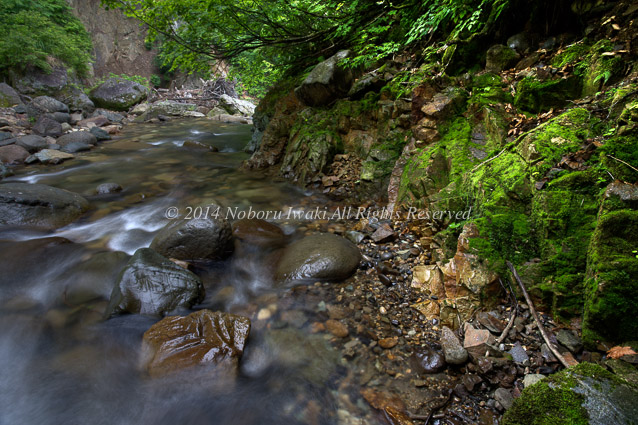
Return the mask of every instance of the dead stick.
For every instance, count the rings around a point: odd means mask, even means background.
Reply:
[[[507,261],[506,263],[520,287],[536,323],[542,336],[548,347],[557,359],[562,363],[565,368],[569,367],[569,365],[565,359],[551,343],[540,320],[537,312],[534,307],[531,299],[525,288],[525,287],[516,270],[511,262]]]
[[[623,164],[627,166],[633,170],[637,172],[638,172],[638,169],[634,167],[630,164],[611,155],[609,155],[607,154],[606,156]]]
[[[508,324],[502,333],[500,337],[496,340],[496,344],[499,344],[504,341],[513,325],[516,318],[517,312],[517,308],[513,307],[512,313]]]

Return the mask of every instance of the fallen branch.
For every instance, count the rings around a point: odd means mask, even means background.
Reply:
[[[538,314],[533,305],[533,303],[521,279],[516,270],[511,262],[507,261],[506,263],[520,287],[532,314],[534,319],[545,342],[551,351],[554,355],[561,363],[566,368],[570,366],[565,359],[551,343],[539,318]]]
[[[508,325],[506,327],[502,333],[496,341],[496,344],[499,344],[504,341],[513,325],[517,315],[517,308],[513,307],[511,316],[510,317]]]
[[[638,169],[634,167],[630,164],[626,162],[611,155],[607,154],[606,156],[623,164],[627,166],[633,170],[637,172],[638,172]]]
[[[484,165],[496,159],[502,154],[504,153],[506,149],[503,149],[503,150],[493,157],[477,165],[470,170],[469,173],[471,173],[475,170]]]

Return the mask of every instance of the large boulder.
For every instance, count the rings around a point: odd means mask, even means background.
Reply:
[[[316,66],[298,88],[295,89],[295,94],[300,101],[309,106],[321,106],[326,105],[338,99],[347,95],[353,83],[353,75],[351,70],[340,65],[339,62],[350,55],[350,51],[344,50],[337,53],[333,56]]]
[[[90,92],[89,96],[96,106],[103,108],[119,111],[124,111],[147,98],[147,89],[142,85],[132,81],[117,77],[113,77],[108,79]]]
[[[230,114],[233,115],[252,116],[256,106],[252,102],[245,100],[234,98],[224,93],[220,98],[220,106]]]
[[[494,45],[487,51],[486,60],[486,71],[497,73],[510,68],[514,66],[520,58],[516,51],[509,47],[504,45]]]
[[[59,138],[58,138],[56,142],[59,146],[64,147],[69,144],[74,143],[80,143],[89,145],[93,145],[97,144],[97,140],[95,136],[91,133],[87,131],[77,131],[66,134]]]
[[[248,318],[232,314],[207,310],[202,310],[184,317],[178,316],[167,317],[155,324],[144,333],[142,353],[142,363],[151,376],[159,376],[176,371],[197,366],[210,368],[212,372],[226,372],[235,373],[250,332],[250,322]]]
[[[137,250],[121,273],[111,295],[110,301],[105,313],[106,317],[127,313],[136,313],[155,316],[165,315],[181,307],[188,308],[202,301],[204,297],[204,288],[198,276],[171,261],[149,248],[142,248]]]
[[[180,220],[170,223],[156,235],[151,245],[152,249],[167,257],[182,260],[218,260],[226,258],[233,251],[232,232],[230,223],[223,218],[209,218],[202,219]]]
[[[18,93],[10,86],[3,82],[0,85],[0,108],[4,108],[11,107],[21,104],[22,102]]]
[[[610,424],[634,424],[638,414],[638,389],[626,381],[597,365],[589,363],[581,363],[544,379],[524,389],[520,397],[515,400],[512,406],[503,417],[503,425],[533,425],[578,424],[605,425]]]
[[[54,96],[69,84],[69,76],[67,70],[63,67],[54,67],[50,73],[35,69],[28,70],[24,76],[12,75],[13,85],[17,91],[23,94],[34,95],[38,96],[43,95]]]
[[[27,150],[30,153],[34,153],[39,151],[47,147],[47,143],[45,138],[37,135],[26,135],[28,136],[23,136],[16,139],[16,145],[20,146]]]
[[[88,201],[78,194],[54,187],[38,184],[14,183],[0,184],[0,225],[29,225],[51,229],[63,226],[72,222],[88,209],[89,205]]]
[[[69,85],[56,95],[57,98],[69,106],[70,111],[82,112],[86,115],[93,113],[95,110],[95,105],[88,95],[76,85]]]
[[[25,159],[29,156],[29,153],[24,147],[12,144],[11,145],[5,146],[0,147],[0,163],[11,164],[19,164],[23,163]]]
[[[161,100],[147,106],[145,111],[139,114],[138,118],[136,118],[136,122],[141,122],[146,121],[152,118],[156,118],[161,115],[172,116],[177,116],[181,117],[186,116],[190,116],[196,113],[197,105],[192,103],[182,103],[171,100]],[[142,110],[143,108],[139,108],[138,112]]]
[[[276,270],[276,278],[280,281],[292,282],[321,280],[336,281],[345,279],[352,275],[358,267],[361,257],[359,250],[356,246],[346,239],[332,234],[319,234],[305,237],[293,243],[286,248]]]

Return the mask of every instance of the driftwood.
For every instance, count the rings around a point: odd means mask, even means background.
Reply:
[[[507,261],[506,263],[520,287],[532,314],[535,321],[544,340],[548,347],[554,355],[566,368],[570,366],[568,362],[565,359],[551,343],[545,330],[541,322],[537,312],[534,307],[533,303],[521,279],[516,270],[511,262]]]

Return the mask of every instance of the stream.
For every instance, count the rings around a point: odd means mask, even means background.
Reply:
[[[166,211],[173,206],[182,216],[192,208],[214,204],[233,209],[282,210],[308,205],[322,205],[321,196],[238,168],[247,155],[242,150],[251,137],[249,125],[220,124],[205,120],[177,120],[165,123],[130,125],[124,129],[120,137],[59,166],[29,166],[5,181],[47,184],[82,194],[91,202],[91,210],[76,222],[52,233],[23,228],[0,228],[0,382],[0,425],[27,424],[300,424],[362,423],[347,412],[365,415],[369,409],[358,396],[354,404],[345,406],[337,382],[349,373],[347,365],[329,343],[325,334],[312,334],[308,329],[319,298],[291,295],[291,291],[275,290],[263,277],[262,263],[245,256],[194,268],[206,287],[206,300],[195,307],[251,315],[268,305],[280,315],[255,323],[240,365],[239,378],[230,381],[182,372],[151,380],[139,367],[142,335],[157,319],[134,314],[103,320],[102,315],[118,272],[137,248],[148,247],[155,234],[169,222]],[[115,194],[95,195],[96,186],[109,182],[118,183],[124,190]],[[182,147],[187,139],[218,148],[219,152]],[[303,223],[278,222],[287,234],[298,232]]]

